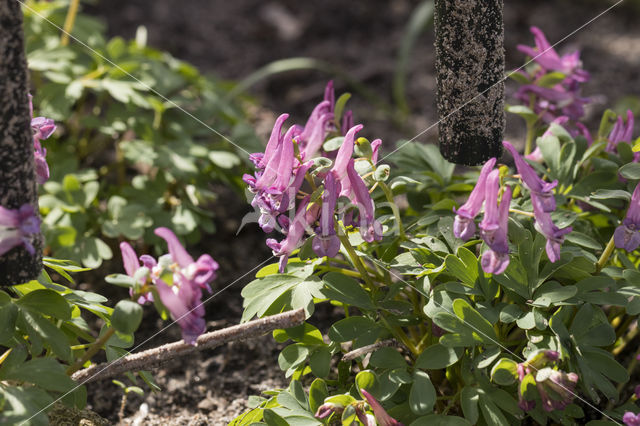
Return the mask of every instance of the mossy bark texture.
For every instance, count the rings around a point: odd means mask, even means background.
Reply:
[[[27,203],[33,205],[37,212],[37,191],[35,175],[34,153],[28,95],[28,74],[24,46],[24,41],[20,3],[14,0],[0,0],[0,205],[9,209],[17,209]],[[0,287],[23,283],[37,278],[42,268],[42,237],[39,233],[33,239],[32,243],[36,250],[36,254],[32,255],[21,245],[12,249],[0,257]]]
[[[466,165],[478,165],[493,157],[501,157],[505,122],[504,105],[504,49],[503,0],[435,0],[437,102],[440,120],[439,127],[440,152],[450,162]]]

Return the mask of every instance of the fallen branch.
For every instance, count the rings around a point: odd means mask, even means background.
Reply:
[[[257,337],[277,329],[286,329],[302,324],[305,318],[304,309],[300,309],[279,314],[203,334],[197,340],[197,346],[188,345],[182,341],[167,344],[151,349],[123,357],[109,363],[96,364],[75,373],[71,376],[73,380],[82,384],[115,376],[131,371],[145,370],[157,367],[170,360],[192,354],[203,349],[213,348],[224,344],[233,341]]]
[[[375,351],[383,347],[396,346],[397,344],[396,340],[392,339],[388,339],[379,342],[356,349],[349,352],[344,355],[341,360],[343,362],[351,361],[361,356]]]

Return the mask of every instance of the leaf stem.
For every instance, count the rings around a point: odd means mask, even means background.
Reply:
[[[383,182],[379,182],[379,186],[383,191],[387,200],[390,204],[390,206],[394,215],[396,224],[398,229],[398,234],[401,240],[405,240],[407,239],[404,228],[401,218],[399,209],[394,200],[392,190]]]
[[[400,341],[410,350],[413,355],[419,355],[420,352],[417,349],[406,334],[401,327],[392,327],[388,322],[384,315],[380,314],[379,316],[381,320],[388,330],[392,332],[396,338]]]
[[[69,36],[73,28],[77,14],[79,4],[79,0],[71,0],[67,14],[65,20],[63,28],[63,33],[61,36],[61,46],[67,46],[69,42]]]
[[[66,370],[66,374],[70,376],[81,368],[88,361],[101,349],[103,348],[106,343],[112,336],[115,332],[115,328],[109,327],[103,335],[93,343],[89,349],[85,353],[82,358],[77,361]]]
[[[597,262],[596,265],[596,269],[595,274],[598,274],[604,267],[604,266],[609,259],[615,248],[615,244],[614,237],[612,236],[601,256]]]
[[[364,264],[349,241],[348,236],[345,228],[341,228],[337,234],[342,244],[350,257],[352,262],[360,274],[362,279],[364,280],[369,289],[373,291],[375,287],[366,269]]]

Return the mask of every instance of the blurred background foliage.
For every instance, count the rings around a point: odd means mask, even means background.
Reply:
[[[45,142],[52,176],[42,188],[40,207],[43,216],[48,255],[77,261],[93,269],[112,256],[118,240],[142,240],[145,246],[154,246],[158,241],[151,231],[160,226],[168,226],[194,244],[206,233],[215,233],[210,204],[217,198],[211,183],[222,182],[240,190],[248,152],[259,151],[259,142],[241,105],[226,99],[230,84],[210,76],[204,76],[192,65],[146,45],[146,29],[140,26],[134,41],[105,37],[105,26],[97,19],[81,13],[76,16],[73,28],[74,41],[66,43],[61,36],[69,5],[68,1],[30,1],[25,8],[25,29],[35,115],[53,118],[58,126],[55,135]]]

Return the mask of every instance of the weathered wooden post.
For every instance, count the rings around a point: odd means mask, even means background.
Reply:
[[[25,53],[20,3],[14,0],[0,0],[0,205],[6,209],[17,210],[26,204],[32,206],[37,215],[38,207],[36,181],[34,166],[34,150],[28,94],[28,75]],[[22,243],[0,256],[0,286],[7,286],[25,282],[37,278],[42,268],[42,237],[40,233],[28,234],[29,243],[35,248],[35,254],[30,253]],[[3,233],[0,224],[0,240],[7,237]]]
[[[439,127],[440,152],[450,162],[467,165],[478,165],[493,157],[500,157],[502,152],[502,142],[505,123],[504,106],[504,51],[503,0],[435,0],[435,7],[437,103],[440,120]]]

